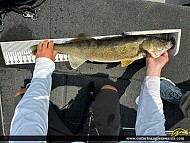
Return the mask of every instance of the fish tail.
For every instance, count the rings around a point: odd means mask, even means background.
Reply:
[[[36,55],[37,51],[37,45],[35,45],[31,47],[32,55]]]

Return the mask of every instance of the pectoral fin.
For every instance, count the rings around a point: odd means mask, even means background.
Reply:
[[[74,69],[76,69],[86,61],[87,60],[81,59],[80,58],[70,55],[69,55],[68,59],[71,67]]]
[[[134,62],[134,59],[131,60],[127,59],[123,59],[121,62],[121,66],[124,67],[128,66],[129,65]]]

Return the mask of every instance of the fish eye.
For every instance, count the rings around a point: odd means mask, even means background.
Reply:
[[[160,51],[164,50],[164,46],[163,48],[162,46],[157,49]]]

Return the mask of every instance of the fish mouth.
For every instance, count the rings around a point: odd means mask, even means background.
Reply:
[[[173,46],[169,49],[174,49],[176,44],[175,38],[173,36],[172,38],[171,36],[170,41],[172,45]]]
[[[173,49],[175,48],[176,42],[174,37],[172,37],[166,42],[165,43],[165,48],[166,50]]]

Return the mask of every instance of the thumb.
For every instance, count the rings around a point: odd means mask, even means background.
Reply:
[[[55,61],[55,58],[57,54],[57,51],[53,51],[53,57],[54,59],[53,60]]]
[[[53,56],[55,57],[56,56],[58,52],[57,51],[53,51]]]
[[[166,50],[162,55],[162,56],[167,57],[168,57],[168,52]]]
[[[146,58],[151,58],[152,57],[147,51],[146,54]]]

